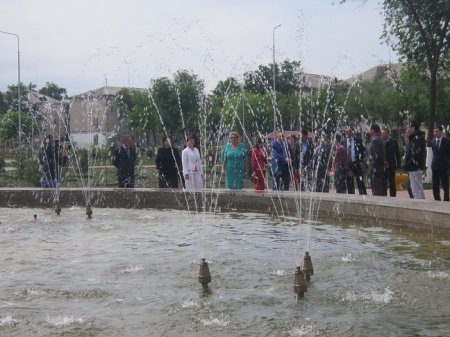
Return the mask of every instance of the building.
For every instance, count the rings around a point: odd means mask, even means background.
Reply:
[[[107,140],[117,134],[125,132],[129,132],[129,126],[124,122],[119,120],[119,112],[114,103],[115,98],[122,87],[116,87],[107,86],[92,90],[72,97],[69,110],[70,118],[70,131],[71,139],[77,147],[81,148],[95,146],[103,146],[107,144]]]
[[[34,149],[38,148],[47,135],[52,135],[54,139],[63,139],[67,137],[70,131],[69,118],[69,101],[60,101],[32,90],[27,91],[27,98],[26,105],[28,106],[33,123],[32,124],[31,141]]]

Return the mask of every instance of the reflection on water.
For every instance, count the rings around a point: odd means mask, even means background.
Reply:
[[[168,210],[96,209],[93,220],[85,219],[84,208],[63,209],[62,217],[55,216],[53,210],[19,209],[0,209],[0,336],[212,336],[415,336],[444,336],[450,331],[448,316],[450,309],[450,251],[449,238],[391,228],[314,224],[312,230],[311,251],[315,272],[304,299],[297,302],[293,292],[293,275],[299,242],[305,242],[304,230],[289,220],[281,222],[262,214],[199,214]],[[205,251],[213,278],[209,293],[204,293],[196,278],[201,250]]]

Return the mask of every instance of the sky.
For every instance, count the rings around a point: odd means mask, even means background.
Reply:
[[[69,0],[0,0],[0,30],[19,35],[20,65],[21,82],[27,85],[31,82],[39,89],[49,81],[67,89],[69,96],[78,94],[104,86],[148,87],[151,80],[160,77],[171,77],[180,69],[191,71],[203,79],[208,90],[214,89],[218,82],[232,76],[242,80],[243,72],[256,70],[259,65],[272,63],[274,41],[276,63],[287,59],[300,61],[305,72],[333,76],[343,80],[382,63],[397,62],[396,54],[380,40],[383,22],[381,10],[377,0],[352,0],[341,6],[338,0],[225,0],[163,0]],[[0,91],[6,91],[8,86],[18,83],[17,37],[0,33]]]

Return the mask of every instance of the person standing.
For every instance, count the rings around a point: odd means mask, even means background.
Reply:
[[[297,141],[297,137],[293,134],[288,137],[288,143],[290,154],[290,158],[292,159],[291,164],[289,168],[290,172],[290,182],[293,187],[293,189],[297,191],[299,190],[300,178],[300,174],[299,170],[300,164],[300,146],[298,142]]]
[[[68,161],[68,157],[67,148],[65,145],[60,145],[59,141],[57,140],[54,141],[52,135],[47,135],[45,142],[39,152],[39,159],[40,167],[42,174],[40,181],[41,187],[46,188],[55,188],[59,187],[60,173],[60,168],[66,165]]]
[[[137,155],[135,147],[133,146],[131,137],[128,135],[122,135],[121,140],[121,145],[114,150],[112,161],[113,164],[117,169],[118,188],[134,188],[135,178],[135,163],[137,159]]]
[[[277,139],[272,144],[272,175],[273,181],[272,190],[280,190],[289,191],[289,184],[290,176],[289,167],[291,163],[290,151],[283,132],[279,131],[277,134]]]
[[[331,148],[330,142],[324,136],[315,149],[313,156],[313,177],[316,179],[313,179],[313,191],[318,192],[329,192],[329,170],[331,162],[330,160]]]
[[[159,148],[157,154],[155,162],[157,169],[159,173],[159,188],[178,188],[179,175],[180,177],[182,170],[181,158],[177,149],[172,147],[172,141],[171,137],[167,136],[163,138],[163,147]]]
[[[343,145],[347,153],[348,166],[347,179],[347,190],[349,194],[355,194],[355,190],[354,181],[356,179],[358,190],[360,195],[366,195],[367,193],[364,180],[363,171],[363,163],[365,156],[366,149],[359,138],[354,137],[353,129],[349,127],[344,130],[345,132],[346,140]]]
[[[198,148],[194,147],[195,143],[195,136],[190,134],[187,138],[187,142],[186,147],[182,152],[182,162],[183,174],[185,181],[185,191],[191,191],[189,192],[200,191],[203,189],[202,170],[202,164],[200,154]]]
[[[374,124],[370,126],[369,132],[371,139],[369,146],[368,152],[368,156],[369,176],[371,181],[372,193],[375,196],[387,196],[387,191],[385,171],[387,164],[385,150],[385,146],[381,138],[381,130],[378,124]]]
[[[222,169],[222,173],[225,174],[225,187],[228,189],[242,189],[244,185],[245,174],[247,170],[248,162],[248,154],[247,150],[243,144],[239,142],[239,134],[236,132],[231,132],[229,137],[231,141],[225,145],[222,151],[221,155]]]
[[[395,176],[396,170],[401,167],[401,157],[398,143],[390,134],[390,130],[387,128],[381,128],[381,137],[385,144],[386,159],[388,166],[385,170],[385,174],[390,196],[392,197],[396,197],[396,189]]]
[[[334,141],[335,153],[333,161],[334,178],[336,193],[347,193],[347,187],[346,185],[347,181],[348,163],[347,156],[347,152],[342,145],[342,137],[339,133],[334,136]]]
[[[450,149],[450,141],[445,137],[443,137],[443,130],[442,126],[439,126],[434,129],[433,133],[435,137],[431,142],[431,146],[433,154],[432,162],[431,166],[432,170],[432,181],[433,193],[434,199],[439,201],[441,200],[440,193],[440,183],[444,193],[444,201],[449,201],[449,177],[448,170],[449,172]]]
[[[309,133],[307,129],[302,129],[301,132],[300,140],[299,144],[300,148],[300,157],[299,161],[300,179],[301,191],[309,190],[311,189],[312,173],[312,159],[314,151],[313,140],[309,137]]]
[[[425,199],[425,198],[422,180],[422,171],[425,170],[426,143],[423,134],[420,130],[419,124],[413,120],[406,129],[406,136],[408,137],[409,141],[406,147],[405,160],[403,167],[404,171],[408,172],[411,190],[415,199]]]
[[[264,147],[264,144],[262,140],[258,138],[254,147],[251,152],[251,157],[252,175],[256,180],[255,191],[263,191],[265,188],[265,178],[267,158]]]

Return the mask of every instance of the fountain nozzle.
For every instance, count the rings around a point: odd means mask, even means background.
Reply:
[[[202,258],[201,261],[198,276],[199,283],[201,283],[204,290],[208,288],[208,283],[212,282],[211,281],[211,276],[208,265],[205,258]]]
[[[311,257],[309,254],[309,252],[305,252],[303,267],[303,271],[305,276],[305,278],[308,282],[314,274],[314,270],[312,262]]]
[[[294,291],[297,295],[298,298],[303,297],[304,297],[304,293],[307,292],[307,287],[306,282],[303,271],[302,271],[300,266],[298,266],[296,272],[295,270],[294,284],[294,288],[293,286]]]
[[[58,215],[60,215],[61,211],[61,207],[59,201],[55,204],[55,213]]]
[[[89,219],[93,218],[92,217],[93,211],[92,212],[92,207],[90,203],[87,203],[86,210],[86,214]]]

